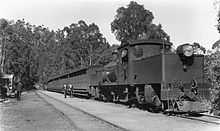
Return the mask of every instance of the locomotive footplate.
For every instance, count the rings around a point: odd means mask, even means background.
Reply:
[[[208,106],[204,105],[206,104],[198,101],[180,101],[178,102],[177,102],[179,110],[185,112],[195,112],[200,113],[209,111],[208,110]]]
[[[178,107],[177,109],[168,109],[163,112],[166,114],[187,114],[185,113],[189,114],[200,113],[208,112],[209,109],[208,105],[207,105],[204,103],[197,101],[177,101],[176,103]]]

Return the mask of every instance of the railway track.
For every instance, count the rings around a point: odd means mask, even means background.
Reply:
[[[41,99],[46,103],[52,108],[56,111],[56,113],[60,115],[64,120],[68,121],[68,122],[70,125],[73,130],[74,128],[74,131],[76,130],[77,131],[83,131],[81,129],[77,127],[75,123],[66,115],[64,114],[66,113],[64,113],[55,107],[53,106],[54,105],[49,102],[35,91],[34,93]]]
[[[192,115],[179,115],[177,116],[185,119],[190,119],[190,120],[203,122],[205,124],[211,124],[220,125],[220,117],[218,116],[214,116],[206,114],[196,114]]]
[[[52,102],[48,102],[48,98],[50,99],[49,101],[51,101],[59,103],[65,106],[66,107],[78,112],[77,115],[81,114],[83,118],[83,115],[87,115],[85,116],[90,117],[92,118],[89,118],[94,120],[91,122],[94,122],[98,125],[92,125],[92,127],[87,130],[91,131],[90,130],[98,131],[99,129],[100,131],[103,130],[103,127],[99,128],[98,129],[99,123],[101,127],[102,126],[106,127],[106,130],[104,127],[104,130],[109,131],[129,131],[129,130],[117,125],[105,120],[94,115],[80,109],[64,102],[60,100],[50,96],[41,92],[35,92],[38,96],[48,103],[53,106],[51,103]],[[74,124],[72,124],[75,129],[77,129],[77,131],[86,131],[87,129],[83,129],[84,127],[81,128],[77,127],[75,123],[73,121],[72,123]],[[68,116],[69,121],[71,121],[71,120],[68,115],[65,115],[65,114],[63,111],[62,114],[66,116],[67,118]],[[95,128],[96,129],[91,129],[91,128]],[[56,108],[55,106],[54,108]],[[59,110],[58,108],[57,110]],[[86,119],[88,119],[87,117]]]

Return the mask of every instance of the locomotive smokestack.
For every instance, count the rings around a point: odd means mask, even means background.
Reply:
[[[187,70],[187,66],[191,66],[193,64],[194,60],[194,56],[193,52],[194,54],[193,46],[187,43],[188,44],[184,44],[177,47],[177,54],[178,54],[181,61],[183,65],[183,71],[186,72]]]

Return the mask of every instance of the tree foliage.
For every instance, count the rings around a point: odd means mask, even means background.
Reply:
[[[219,33],[220,33],[220,10],[219,10],[217,16],[217,25],[216,26]],[[218,40],[212,45],[212,49],[217,49],[215,48],[220,49],[220,40]],[[215,0],[214,5],[217,7],[220,7],[220,1],[219,0]],[[217,8],[219,9],[220,9],[220,8]]]
[[[70,66],[74,66],[79,68],[86,67],[90,65],[98,64],[96,61],[98,60],[100,55],[105,49],[109,48],[109,45],[106,40],[100,32],[98,27],[97,25],[93,23],[88,25],[85,21],[80,20],[77,24],[74,23],[69,26],[64,28],[63,31],[67,33],[66,34],[63,40],[64,46],[66,47],[64,52],[66,57],[73,58],[71,59],[64,59],[66,68],[73,68]],[[72,61],[73,61],[76,61],[73,63]]]
[[[210,54],[206,56],[205,63],[205,70],[206,76],[208,80],[211,84],[212,85],[211,90],[211,101],[213,104],[213,108],[211,109],[216,110],[220,110],[220,52],[218,51],[215,52]]]
[[[33,42],[33,38],[32,27],[29,23],[24,22],[24,20],[18,20],[17,22],[13,23],[14,22],[9,23],[5,29],[0,31],[2,31],[4,35],[1,37],[5,40],[0,43],[5,46],[4,47],[3,49],[5,52],[4,68],[6,73],[12,73],[21,78],[23,82],[24,85],[27,85],[27,87],[32,87],[29,85],[32,85],[37,79],[36,75],[35,77],[36,71],[36,62],[34,58],[36,54],[35,53],[32,48],[34,44]]]
[[[52,76],[56,75],[70,71],[74,69],[80,68],[87,67],[91,65],[104,64],[101,60],[103,58],[109,61],[107,58],[102,57],[102,53],[110,47],[110,46],[106,40],[100,32],[98,27],[95,23],[90,24],[86,24],[86,22],[82,20],[78,22],[65,27],[61,30],[54,31],[49,29],[42,26],[31,25],[23,20],[18,20],[15,22],[10,22],[4,19],[0,20],[0,37],[5,39],[1,41],[1,45],[5,45],[4,49],[5,51],[5,56],[4,65],[5,73],[11,73],[16,75],[16,77],[20,77],[23,83],[25,88],[31,88],[36,82],[44,83]]]
[[[117,13],[114,20],[111,24],[111,29],[114,34],[115,34],[117,40],[121,41],[122,43],[125,42],[125,43],[130,40],[143,39],[158,39],[162,40],[169,41],[170,39],[166,32],[162,30],[162,26],[161,24],[157,25],[152,23],[154,17],[152,13],[148,10],[145,9],[143,5],[139,5],[137,2],[131,1],[129,5],[126,7],[121,7],[117,9]]]
[[[217,27],[218,32],[220,33],[220,10],[218,11],[218,15],[217,15],[217,24],[216,27]],[[220,49],[220,40],[218,40],[212,45],[212,49]],[[216,3],[217,4],[217,3]],[[219,4],[219,3],[218,4]],[[219,6],[219,5],[218,5]]]
[[[212,49],[215,49],[207,55],[206,54],[205,65],[205,70],[206,76],[211,83],[212,84],[211,91],[211,101],[213,105],[212,111],[213,110],[219,110],[220,112],[220,51],[219,53],[220,45],[220,40],[218,40],[212,45]],[[217,26],[216,26],[219,33],[220,33],[220,12],[219,10],[217,17],[218,17],[217,22],[218,22]],[[219,6],[219,1],[214,1],[217,3],[213,3],[217,6]],[[220,115],[220,113],[216,113],[219,115]]]

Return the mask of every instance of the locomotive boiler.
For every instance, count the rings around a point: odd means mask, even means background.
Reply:
[[[122,102],[136,105],[155,110],[168,110],[182,112],[203,112],[208,110],[208,106],[204,105],[203,100],[209,99],[209,84],[205,81],[204,74],[204,55],[195,55],[193,46],[189,44],[185,44],[178,47],[176,52],[171,52],[171,43],[167,43],[163,41],[153,40],[136,40],[122,46],[112,53],[113,59],[110,63],[104,66],[93,66],[75,71],[53,78],[48,81],[48,90],[61,90],[63,84],[72,84],[74,88],[74,92],[79,95],[81,94],[86,96],[105,101],[118,102]]]

